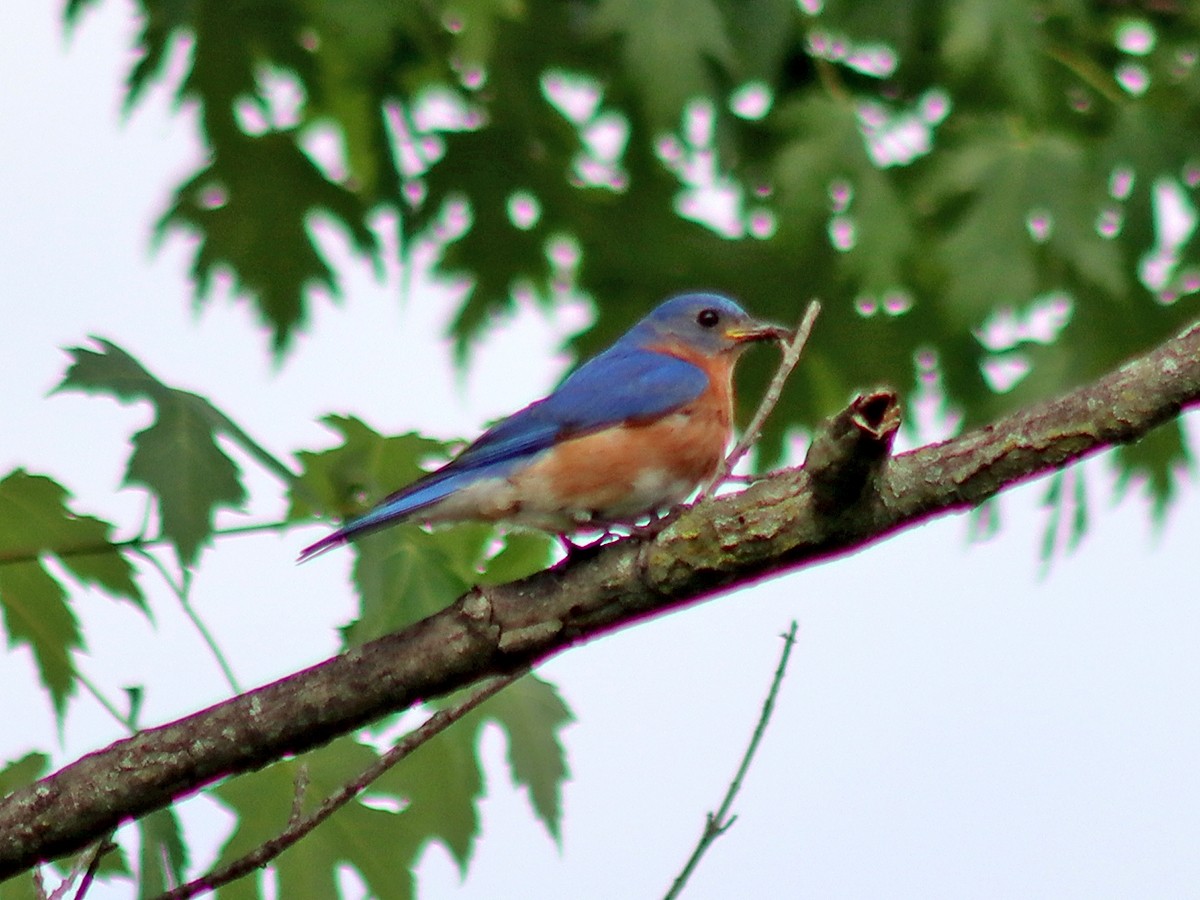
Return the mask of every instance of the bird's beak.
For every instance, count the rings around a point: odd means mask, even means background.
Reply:
[[[731,327],[725,331],[726,337],[738,343],[758,342],[775,340],[781,342],[791,341],[793,335],[792,331],[781,326],[751,320],[753,321]]]

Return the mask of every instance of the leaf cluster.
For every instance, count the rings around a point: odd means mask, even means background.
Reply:
[[[223,270],[270,327],[279,353],[304,324],[318,284],[337,294],[336,267],[318,243],[320,222],[340,228],[362,253],[381,260],[375,215],[393,212],[402,255],[430,241],[441,249],[438,270],[470,279],[452,326],[461,353],[502,314],[527,297],[546,304],[583,293],[602,310],[597,325],[574,341],[579,353],[595,352],[662,297],[690,287],[729,291],[763,314],[792,322],[808,296],[821,295],[827,309],[804,366],[764,436],[763,459],[778,458],[789,427],[810,428],[863,384],[884,383],[915,392],[928,377],[968,427],[1087,380],[1165,337],[1193,314],[1197,236],[1164,220],[1162,188],[1189,198],[1198,180],[1195,148],[1200,142],[1200,14],[1189,4],[1128,5],[1059,0],[852,3],[847,0],[673,0],[646,5],[628,0],[443,0],[398,4],[317,0],[245,0],[235,5],[140,0],[143,23],[127,87],[130,106],[164,71],[173,47],[189,41],[192,64],[178,85],[180,102],[196,103],[210,159],[179,186],[158,227],[198,234],[195,269],[199,299]],[[1161,508],[1169,497],[1182,443],[1168,438],[1118,459],[1128,477],[1146,477]],[[766,366],[752,361],[743,379],[752,394],[766,382]],[[317,150],[315,138],[333,133],[337,151]],[[67,15],[73,21],[92,0],[72,0]]]
[[[215,538],[247,529],[221,530],[219,511],[242,508],[247,499],[244,468],[252,464],[275,476],[288,510],[282,521],[256,526],[261,531],[356,512],[447,455],[448,445],[412,434],[384,437],[357,418],[330,415],[325,421],[341,441],[330,449],[297,451],[294,462],[280,461],[207,399],[160,381],[119,345],[97,338],[93,346],[70,349],[70,365],[56,391],[78,391],[153,407],[154,422],[133,436],[123,485],[146,493],[152,511],[139,534],[118,541],[116,525],[73,509],[67,489],[48,476],[17,469],[0,481],[0,611],[10,647],[28,646],[61,724],[71,696],[82,684],[130,730],[135,730],[144,688],[129,689],[130,712],[126,715],[80,672],[76,657],[84,645],[73,584],[134,604],[149,617],[154,591],[142,587],[147,570],[164,578],[227,670],[229,665],[188,603],[192,575]],[[513,779],[527,791],[533,810],[556,840],[561,830],[560,790],[568,772],[559,733],[572,717],[553,685],[529,675],[488,701],[375,782],[367,798],[353,801],[274,866],[284,896],[334,896],[337,868],[351,865],[379,897],[413,897],[412,867],[429,841],[445,843],[464,872],[480,830],[478,806],[484,787],[478,744],[482,727],[493,721],[506,735]],[[512,580],[545,567],[552,547],[547,535],[516,532],[503,535],[483,526],[431,533],[415,527],[398,528],[364,541],[353,571],[361,602],[359,616],[342,630],[346,648],[397,629],[448,605],[472,585]],[[279,834],[297,807],[304,812],[377,760],[389,741],[377,734],[343,738],[318,750],[214,787],[209,794],[233,812],[237,823],[222,852],[222,863]],[[176,812],[165,808],[136,822],[141,848],[137,869],[141,896],[153,896],[186,880],[190,856]],[[0,797],[45,774],[50,757],[33,752],[0,771]],[[131,877],[131,869],[122,852],[104,854],[96,877]],[[0,887],[0,898],[35,896],[31,873]],[[220,891],[230,896],[261,896],[261,879],[241,879]],[[430,708],[453,703],[445,697]]]

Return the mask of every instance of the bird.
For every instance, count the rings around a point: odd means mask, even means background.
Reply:
[[[571,549],[570,533],[628,525],[681,503],[717,471],[733,435],[732,373],[736,360],[750,343],[787,340],[791,333],[779,326],[758,320],[726,295],[698,292],[675,295],[657,306],[608,348],[584,363],[549,394],[496,423],[445,465],[417,479],[300,552],[300,563],[373,531],[405,521],[435,523],[477,520],[514,524],[558,534]]]

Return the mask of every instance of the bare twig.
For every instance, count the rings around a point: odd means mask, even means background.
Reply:
[[[295,779],[292,809],[289,818],[288,827],[294,827],[303,819],[304,802],[309,784],[309,772],[307,764],[302,763],[298,767]]]
[[[784,647],[759,719],[741,763],[717,811],[707,815],[704,829],[693,853],[665,896],[665,900],[672,900],[678,896],[709,846],[735,822],[737,817],[729,815],[729,811],[737,795],[770,719],[795,640],[798,627],[797,622],[793,621],[787,634],[783,635]]]
[[[779,400],[785,383],[801,357],[815,321],[821,310],[820,302],[815,299],[810,301],[791,341],[784,346],[784,352],[778,368],[753,417],[741,438],[700,493],[701,498],[705,497],[728,479],[732,471],[757,440],[763,426]]]
[[[105,854],[118,848],[112,839],[114,835],[110,833],[95,845],[74,900],[84,900],[93,882],[101,860]],[[74,880],[72,875],[70,880]]]
[[[308,816],[301,817],[293,813],[286,828],[278,835],[247,854],[222,867],[161,895],[157,900],[183,900],[220,887],[264,866],[309,833],[344,805],[356,797],[389,769],[433,737],[528,672],[524,669],[489,681],[456,705],[436,712],[420,726],[406,735],[356,778],[328,796],[322,804]]]

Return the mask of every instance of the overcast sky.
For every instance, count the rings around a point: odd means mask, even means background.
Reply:
[[[1200,620],[1195,565],[1200,506],[1195,490],[1181,498],[1157,537],[1138,494],[1112,505],[1111,476],[1102,459],[1087,465],[1093,524],[1082,549],[1039,578],[1043,482],[1005,496],[1002,535],[985,544],[968,545],[965,518],[945,518],[840,560],[650,622],[571,651],[543,666],[580,719],[565,732],[574,778],[566,787],[563,848],[557,851],[509,781],[497,732],[484,736],[489,786],[483,838],[465,886],[442,849],[428,850],[421,867],[422,896],[475,898],[654,897],[668,887],[730,779],[755,720],[789,622],[798,619],[801,634],[770,730],[736,809],[739,822],[711,849],[687,897],[1185,897],[1200,885]],[[175,116],[161,91],[122,124],[119,93],[134,27],[130,3],[108,0],[64,41],[55,4],[0,5],[0,275],[7,328],[0,363],[0,475],[19,465],[57,477],[77,494],[76,509],[137,528],[145,498],[118,488],[131,434],[147,422],[148,410],[77,395],[44,397],[65,370],[62,349],[97,333],[120,343],[163,379],[206,395],[275,452],[332,443],[317,416],[351,411],[383,430],[462,435],[540,395],[563,373],[556,342],[581,319],[577,311],[550,323],[531,313],[495,334],[464,382],[456,377],[440,334],[451,311],[438,293],[422,292],[402,307],[396,277],[379,286],[362,265],[352,270],[343,306],[318,305],[313,331],[277,371],[266,355],[267,338],[243,306],[221,299],[192,314],[188,241],[176,237],[152,254],[148,234],[172,186],[200,158],[189,115]],[[337,651],[335,628],[353,615],[346,552],[297,568],[294,555],[322,531],[224,541],[205,556],[193,597],[247,686],[278,677]],[[165,592],[148,575],[156,624],[98,595],[78,597],[90,650],[80,669],[113,696],[128,684],[148,685],[144,722],[164,722],[224,697],[220,674]],[[121,729],[86,695],[72,701],[61,745],[25,649],[0,654],[0,760],[51,749],[58,765],[121,737]],[[211,860],[230,820],[213,803],[196,798],[182,805],[199,868]],[[274,483],[252,474],[256,500],[244,522],[279,515]],[[130,885],[117,882],[91,897],[132,897]]]

